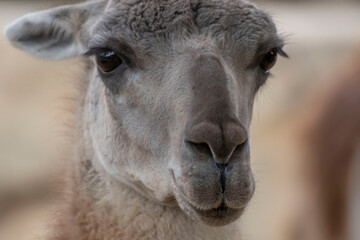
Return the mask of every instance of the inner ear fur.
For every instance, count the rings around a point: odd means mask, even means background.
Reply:
[[[106,2],[101,0],[72,5],[59,7],[43,11],[28,14],[16,20],[5,28],[5,35],[14,46],[36,57],[44,59],[53,60],[65,59],[82,55],[85,51],[86,40],[88,37],[91,26],[97,19],[104,9]]]

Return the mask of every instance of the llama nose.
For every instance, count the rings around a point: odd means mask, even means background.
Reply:
[[[195,124],[188,126],[185,135],[186,141],[197,151],[201,152],[206,153],[212,157],[220,170],[224,168],[222,167],[227,164],[235,150],[241,150],[247,140],[247,134],[246,130],[240,122],[236,120],[231,120],[229,121],[223,122],[220,124],[216,124],[212,122],[205,121]]]

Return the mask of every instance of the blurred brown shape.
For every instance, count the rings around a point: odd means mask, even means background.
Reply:
[[[306,121],[303,138],[305,154],[304,165],[305,166],[303,176],[310,198],[309,208],[316,209],[316,213],[311,216],[316,218],[309,221],[316,226],[311,227],[311,232],[308,227],[299,239],[334,240],[338,240],[349,239],[347,235],[348,225],[352,224],[347,222],[348,216],[349,201],[351,183],[350,178],[351,169],[354,165],[355,155],[360,146],[360,48],[351,60],[346,62],[345,66],[335,75],[335,81],[333,85],[318,93],[305,107],[306,114],[312,117]]]

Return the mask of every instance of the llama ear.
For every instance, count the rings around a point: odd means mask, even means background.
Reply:
[[[82,4],[65,6],[55,8],[44,11],[28,14],[15,21],[6,27],[5,31],[5,35],[14,46],[34,56],[45,59],[52,60],[59,60],[78,56],[84,53],[85,49],[85,42],[89,35],[89,30],[101,13],[105,7],[106,1],[99,0],[97,1],[87,2]]]

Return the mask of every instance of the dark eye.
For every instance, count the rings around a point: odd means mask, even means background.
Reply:
[[[105,50],[96,55],[96,62],[98,66],[102,71],[106,73],[110,72],[114,70],[119,66],[121,65],[123,61],[122,60],[114,51],[109,50]]]
[[[260,68],[266,72],[270,70],[275,64],[277,59],[277,50],[273,49],[274,50],[269,51],[263,58],[260,63]]]

